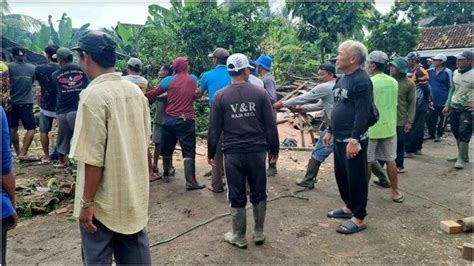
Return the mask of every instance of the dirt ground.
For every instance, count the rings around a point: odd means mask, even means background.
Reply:
[[[333,173],[331,156],[322,166],[317,187],[297,194],[308,199],[284,198],[268,203],[265,227],[267,240],[263,246],[255,246],[251,241],[247,250],[240,250],[223,242],[223,234],[230,229],[230,218],[226,217],[198,228],[168,243],[153,247],[151,251],[153,263],[183,263],[216,264],[239,263],[251,264],[352,263],[467,263],[455,246],[472,241],[472,234],[447,235],[439,230],[439,221],[444,220],[455,220],[464,216],[472,216],[472,166],[471,162],[463,171],[456,171],[445,158],[456,153],[453,138],[448,138],[439,143],[428,141],[424,147],[424,155],[406,161],[407,173],[399,176],[399,184],[407,200],[402,204],[393,203],[390,199],[390,190],[370,184],[368,207],[367,228],[364,232],[349,236],[340,235],[334,230],[341,221],[326,218],[326,213],[330,208],[342,206]],[[167,239],[216,215],[229,212],[225,194],[214,194],[207,190],[185,192],[181,158],[175,155],[176,177],[168,185],[159,181],[151,184],[151,189],[148,231],[151,243]],[[7,261],[12,264],[81,264],[79,227],[77,221],[68,213],[39,216],[21,222],[18,227],[9,233]],[[289,194],[300,189],[294,183],[295,179],[303,174],[310,152],[306,151],[281,151],[278,175],[268,180],[269,199]],[[47,174],[52,170],[51,166],[39,165],[17,166],[15,171],[23,173],[18,179]],[[210,169],[205,156],[197,155],[197,171],[199,180],[209,185],[210,179],[201,176]],[[250,242],[253,225],[252,211],[248,210],[248,237]]]

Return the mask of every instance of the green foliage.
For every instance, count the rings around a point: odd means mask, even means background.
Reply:
[[[304,40],[317,44],[320,50],[320,58],[324,63],[326,53],[335,49],[339,40],[339,36],[351,37],[356,36],[360,37],[364,25],[375,13],[375,9],[373,5],[374,1],[356,2],[323,1],[317,2],[289,1],[287,5],[288,10],[292,12],[293,17],[299,19],[298,30],[299,37]]]
[[[385,52],[390,56],[395,54],[403,56],[409,52],[414,50],[420,39],[420,32],[418,28],[418,22],[422,12],[421,5],[416,3],[397,2],[392,8],[390,12],[384,16],[380,16],[371,22],[370,27],[371,31],[367,40],[367,44],[369,51],[376,50],[381,50]],[[400,11],[404,14],[402,18],[400,18]]]
[[[209,127],[209,123],[210,109],[208,104],[207,102],[205,103],[195,103],[194,106],[195,114],[196,128],[197,132],[200,132],[207,131]]]

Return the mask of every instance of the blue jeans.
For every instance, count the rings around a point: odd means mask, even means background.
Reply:
[[[326,130],[320,131],[320,136],[317,142],[314,147],[314,149],[312,155],[313,158],[321,163],[325,161],[333,151],[333,146],[332,139],[329,147],[325,147],[323,143],[323,139],[326,133],[327,133],[327,129],[324,129]]]

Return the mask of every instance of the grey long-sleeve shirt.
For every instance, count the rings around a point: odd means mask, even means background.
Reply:
[[[301,95],[288,100],[283,102],[284,107],[293,107],[297,105],[304,105],[302,109],[306,112],[324,110],[327,123],[330,118],[334,103],[334,99],[333,88],[335,84],[335,80],[333,81],[329,81],[318,85],[309,91]]]

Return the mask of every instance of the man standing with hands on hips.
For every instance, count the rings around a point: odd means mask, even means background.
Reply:
[[[329,147],[330,141],[334,137],[334,166],[336,179],[340,194],[345,204],[344,207],[331,210],[326,215],[331,218],[338,218],[349,219],[337,227],[336,231],[342,234],[350,234],[358,232],[366,228],[365,222],[368,188],[368,165],[367,158],[368,136],[368,123],[373,96],[373,88],[372,83],[368,75],[363,69],[368,53],[367,48],[360,42],[349,40],[342,43],[339,47],[339,53],[336,60],[336,67],[344,73],[336,83],[334,89],[334,107],[332,113],[330,126],[323,140],[325,145]]]

